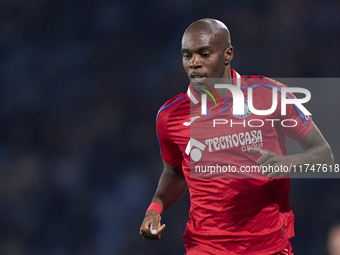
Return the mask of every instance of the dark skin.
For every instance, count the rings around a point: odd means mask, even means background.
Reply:
[[[287,166],[294,165],[298,166],[306,164],[321,164],[334,165],[334,159],[330,147],[322,135],[316,125],[313,128],[305,138],[298,142],[299,146],[305,151],[301,154],[298,154],[282,156],[270,151],[258,148],[252,148],[248,149],[248,152],[261,155],[257,161],[258,165],[273,166]],[[272,172],[272,173],[268,171],[264,173],[268,178],[272,178],[286,174],[286,172]]]
[[[199,93],[203,91],[198,88],[203,87],[207,89],[209,88],[199,83],[209,83],[207,79],[210,78],[214,78],[231,79],[231,74],[230,63],[233,57],[233,49],[230,44],[230,37],[229,32],[223,23],[213,22],[210,20],[206,20],[207,24],[199,21],[192,24],[185,32],[182,39],[182,50],[183,66],[192,84]],[[223,97],[230,91],[226,89],[217,89],[218,94]]]
[[[159,181],[156,193],[151,201],[158,203],[164,211],[179,200],[184,194],[187,188],[187,184],[183,174],[181,166],[172,166],[168,164],[163,161],[164,165],[164,169]],[[155,210],[150,210],[146,215],[144,219],[140,228],[140,234],[143,238],[156,241],[160,238],[160,233],[164,230],[165,226],[160,224],[161,216],[157,214]]]
[[[182,40],[182,48],[183,66],[190,80],[198,92],[200,92],[201,83],[208,78],[231,78],[231,74],[230,63],[233,57],[233,49],[230,44],[230,37],[229,32],[223,23],[210,19],[204,19],[191,24],[184,34]],[[304,152],[300,154],[281,156],[273,152],[258,148],[250,148],[247,152],[260,155],[256,162],[260,165],[283,166],[311,164],[325,164],[329,165],[334,164],[334,159],[330,147],[316,126],[315,125],[308,135],[298,143]],[[182,170],[181,166],[172,166],[164,162],[164,169],[159,181],[157,190],[152,201],[158,203],[161,207],[163,212],[180,199],[183,195],[187,186]],[[143,238],[151,240],[158,240],[166,225],[160,223],[162,217],[155,210],[151,210],[146,214],[144,219],[140,228],[140,234]],[[276,177],[287,173],[276,172],[272,173],[264,173],[269,178]],[[227,95],[229,91],[225,89],[221,89],[217,91],[221,97]]]

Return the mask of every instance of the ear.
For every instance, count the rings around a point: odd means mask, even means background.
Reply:
[[[231,45],[230,47],[226,49],[224,53],[224,57],[225,65],[227,65],[232,61],[233,55],[233,48]]]

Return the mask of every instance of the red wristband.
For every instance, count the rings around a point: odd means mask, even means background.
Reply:
[[[146,212],[146,213],[151,210],[155,210],[157,213],[158,214],[160,215],[162,213],[162,209],[161,206],[157,203],[156,202],[152,202],[148,208]]]

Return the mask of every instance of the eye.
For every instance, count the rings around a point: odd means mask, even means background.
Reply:
[[[190,59],[190,55],[188,54],[183,54],[183,58],[187,60]]]
[[[210,54],[209,52],[205,52],[201,54],[201,57],[203,58],[207,58],[211,55]]]

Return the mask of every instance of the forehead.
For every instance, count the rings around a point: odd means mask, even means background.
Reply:
[[[220,43],[218,39],[218,35],[208,30],[202,30],[198,31],[188,32],[183,35],[182,42],[182,49],[187,49],[191,51],[193,51],[201,47],[209,46],[210,47],[214,49],[220,47]]]

